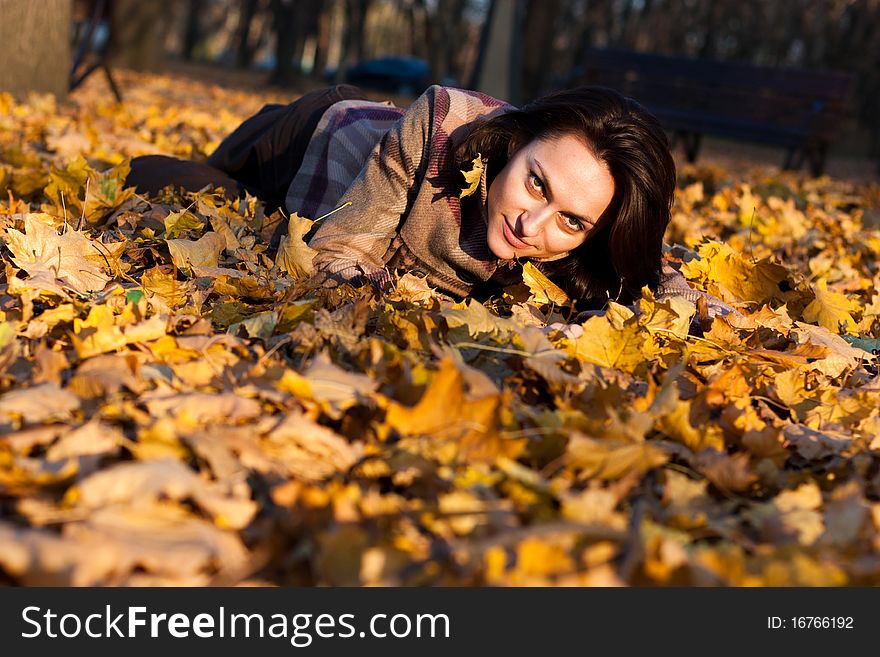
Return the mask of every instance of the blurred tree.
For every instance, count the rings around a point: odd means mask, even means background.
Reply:
[[[326,3],[319,0],[272,0],[273,23],[276,40],[275,56],[277,61],[270,82],[279,85],[290,85],[298,83],[302,76],[300,64],[307,38],[317,38],[320,26],[320,17]]]
[[[205,7],[205,0],[189,0],[187,7],[184,30],[182,48],[182,55],[184,59],[188,61],[192,60],[196,49],[203,39],[202,20]]]
[[[365,59],[365,37],[364,33],[367,23],[367,16],[373,0],[345,0],[344,20],[342,33],[340,61],[336,71],[335,81],[339,83],[344,81],[346,70],[355,64]]]
[[[44,0],[37,4],[30,0],[0,0],[0,78],[0,90],[16,93],[31,91],[52,93],[59,97],[66,97],[70,64],[70,46],[71,0]]]
[[[429,2],[425,0],[416,0],[416,7],[421,19],[426,39],[427,56],[431,69],[432,78],[437,81],[460,81],[463,77],[463,63],[459,57],[466,40],[468,31],[465,27],[467,0],[446,0],[442,2]]]
[[[557,23],[562,7],[562,0],[528,0],[525,7],[524,22],[521,27],[522,32],[521,47],[519,97],[518,102],[530,101],[538,96],[548,81],[548,73],[554,54],[552,45],[557,31]]]
[[[182,38],[180,53],[183,59],[187,61],[212,59],[215,55],[217,36],[222,37],[226,31],[229,16],[234,4],[233,0],[187,0],[183,19]],[[173,3],[175,7],[179,7],[181,3]]]
[[[241,68],[247,68],[251,66],[257,48],[260,44],[260,39],[253,39],[251,35],[253,22],[262,4],[261,0],[239,0],[239,14],[237,26],[234,35],[234,48],[236,65]]]
[[[172,0],[153,0],[149,2],[138,0],[114,0],[111,13],[110,50],[115,65],[139,70],[150,70],[155,71],[163,69],[165,64],[165,38],[169,30],[172,14]]]

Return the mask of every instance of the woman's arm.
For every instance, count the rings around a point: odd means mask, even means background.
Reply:
[[[717,314],[722,316],[732,313],[740,314],[734,307],[724,302],[720,299],[710,294],[691,288],[682,274],[668,263],[664,263],[661,271],[660,280],[655,296],[658,301],[675,296],[680,296],[696,304],[701,299],[705,300],[709,317],[714,318]]]
[[[378,283],[391,277],[384,268],[386,255],[412,200],[413,195],[425,173],[430,146],[436,95],[443,92],[440,86],[432,86],[417,99],[374,147],[362,169],[338,203],[341,209],[325,220],[310,242],[310,246],[318,251],[313,261],[317,275],[336,282],[352,281],[364,277]]]

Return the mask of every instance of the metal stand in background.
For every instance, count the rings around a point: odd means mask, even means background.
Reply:
[[[122,102],[122,96],[118,86],[114,80],[108,64],[109,46],[109,35],[99,47],[95,45],[94,39],[96,30],[104,18],[107,7],[107,0],[90,0],[90,17],[86,23],[77,23],[73,39],[76,50],[69,76],[69,90],[73,91],[92,73],[99,68],[103,70],[108,83],[117,101]],[[110,30],[110,21],[106,20],[106,30]]]

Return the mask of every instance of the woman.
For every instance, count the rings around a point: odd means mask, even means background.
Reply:
[[[573,298],[601,307],[609,298],[629,304],[646,284],[660,294],[683,294],[693,300],[703,295],[690,289],[678,273],[662,267],[662,238],[669,219],[675,183],[675,168],[664,132],[656,120],[637,103],[609,89],[590,87],[556,92],[517,109],[504,102],[473,91],[432,85],[405,111],[387,104],[368,101],[354,87],[343,85],[310,93],[288,106],[267,106],[224,140],[205,165],[156,156],[133,159],[129,183],[150,194],[171,183],[195,190],[212,183],[234,194],[247,190],[267,203],[312,218],[327,216],[310,242],[317,274],[329,284],[366,278],[380,285],[391,280],[395,269],[425,274],[428,284],[459,298],[520,281],[519,260],[530,259]],[[711,309],[724,311],[727,307],[709,296]],[[462,170],[471,170],[469,186]]]

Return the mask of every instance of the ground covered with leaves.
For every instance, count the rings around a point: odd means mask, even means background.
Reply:
[[[880,583],[880,384],[876,351],[880,334],[880,231],[864,227],[864,213],[878,207],[878,188],[775,172],[683,167],[668,242],[684,245],[671,253],[691,283],[740,309],[688,331],[696,308],[684,299],[657,301],[648,292],[635,308],[616,305],[573,330],[568,300],[528,268],[525,282],[486,302],[452,303],[409,274],[383,294],[368,287],[326,289],[310,282],[309,219],[266,214],[254,198],[231,202],[210,191],[142,198],[122,186],[130,157],[154,151],[199,159],[268,97],[162,77],[125,75],[126,102],[117,106],[99,80],[76,93],[68,107],[38,96],[23,104],[0,95],[0,581],[22,584],[571,585],[840,585]],[[276,250],[268,245],[281,221],[290,229]]]

